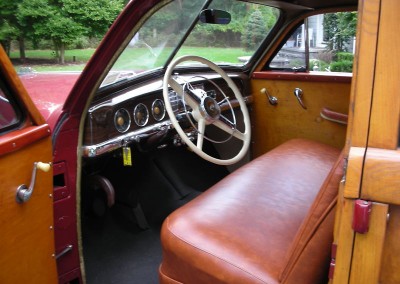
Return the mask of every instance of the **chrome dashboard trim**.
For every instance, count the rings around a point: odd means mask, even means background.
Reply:
[[[168,120],[146,127],[144,127],[138,130],[130,132],[112,139],[106,141],[98,144],[92,145],[83,145],[81,149],[82,155],[84,157],[88,157],[90,158],[99,156],[108,152],[112,151],[136,141],[137,143],[143,137],[153,134],[161,130],[166,127],[171,128],[172,123]]]

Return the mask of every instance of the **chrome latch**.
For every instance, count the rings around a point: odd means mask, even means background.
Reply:
[[[295,88],[294,93],[294,94],[299,102],[300,104],[303,109],[307,109],[307,108],[303,102],[302,100],[303,96],[303,90],[299,88]]]
[[[73,247],[73,245],[67,245],[61,252],[56,255],[55,254],[55,259],[58,259],[65,255],[69,252],[72,251]]]
[[[17,189],[16,197],[16,201],[19,203],[23,203],[28,201],[30,199],[34,189],[36,178],[37,169],[38,169],[44,172],[48,172],[50,170],[51,164],[52,163],[35,162],[34,165],[32,173],[31,180],[29,187],[24,184],[20,185]]]

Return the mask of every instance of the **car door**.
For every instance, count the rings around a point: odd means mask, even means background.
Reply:
[[[52,184],[52,175],[51,162],[52,158],[50,129],[28,96],[7,56],[0,45],[0,97],[1,101],[0,118],[0,283],[57,283],[57,274],[54,250],[53,215]]]
[[[365,1],[360,7],[360,17],[358,29],[359,39],[357,62],[354,74],[355,78],[351,101],[353,108],[349,125],[348,142],[349,152],[347,170],[339,198],[334,241],[337,251],[332,257],[332,283],[400,283],[400,245],[399,241],[400,231],[400,196],[399,192],[400,180],[399,170],[400,166],[399,135],[400,99],[398,93],[400,71],[398,55],[400,48],[400,36],[394,27],[398,21],[400,2],[392,0],[382,0],[378,1]]]
[[[253,128],[252,133],[254,141],[253,150],[254,155],[258,156],[287,141],[294,138],[303,138],[315,140],[342,149],[345,141],[347,118],[352,77],[353,37],[349,36],[343,48],[347,52],[339,52],[330,47],[326,30],[326,22],[330,15],[337,15],[332,10],[327,13],[319,12],[304,19],[304,23],[293,23],[284,31],[280,41],[280,45],[273,47],[260,62],[251,77],[251,87],[254,101],[252,114]],[[356,18],[356,14],[347,11],[346,17]],[[355,32],[355,26],[351,31]]]

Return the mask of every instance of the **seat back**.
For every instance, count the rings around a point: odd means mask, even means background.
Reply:
[[[330,250],[333,240],[333,233],[336,203],[337,203],[338,187],[343,176],[344,170],[344,156],[342,152],[334,166],[327,177],[307,215],[297,233],[286,256],[286,262],[280,275],[280,283],[321,283],[326,282],[329,268],[330,258]]]

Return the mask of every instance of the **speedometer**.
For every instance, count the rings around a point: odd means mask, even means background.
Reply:
[[[143,126],[147,124],[149,117],[149,113],[147,107],[142,103],[141,103],[137,105],[136,106],[134,110],[134,119],[135,123],[139,126]]]
[[[161,99],[157,99],[153,102],[152,107],[152,114],[155,120],[160,121],[165,117],[165,107],[164,103]]]
[[[114,116],[114,123],[115,127],[120,133],[124,133],[125,132],[129,129],[131,121],[131,118],[129,113],[126,109],[122,108],[118,110],[117,110]]]

